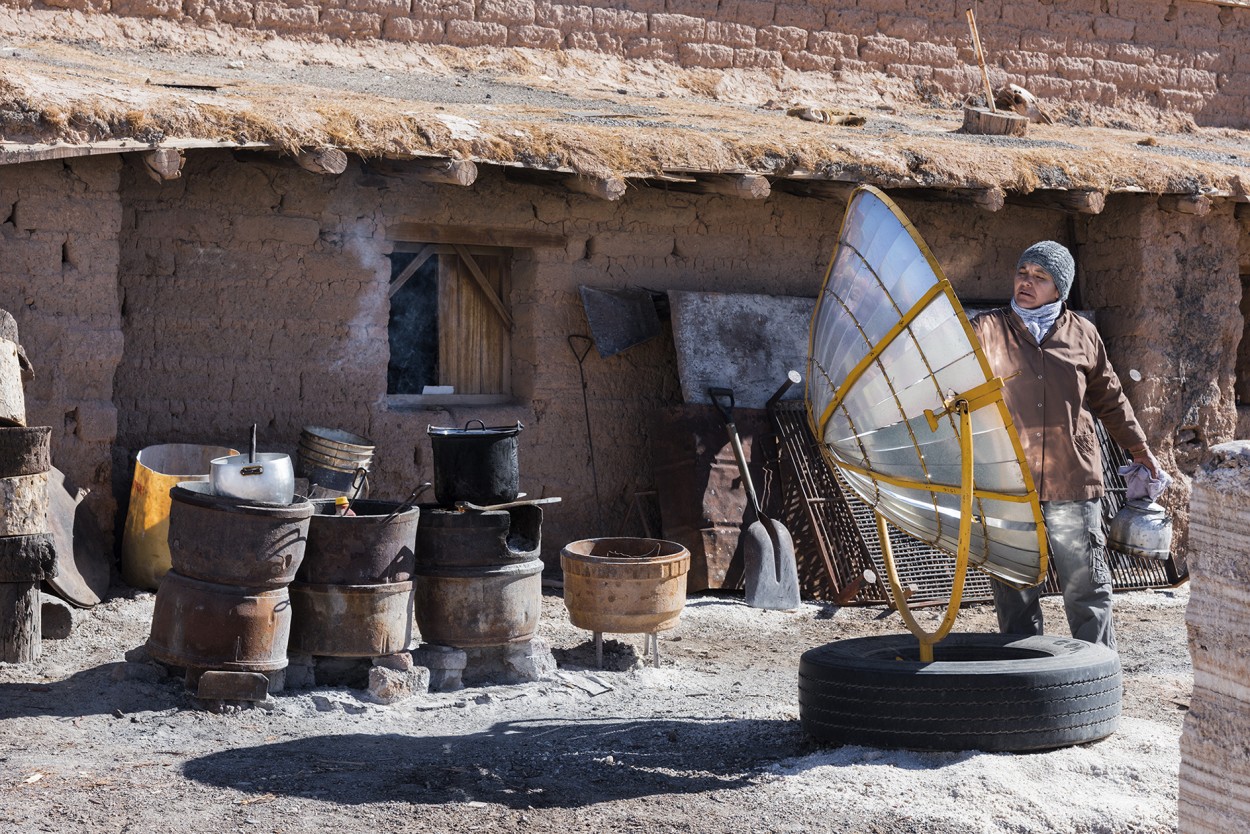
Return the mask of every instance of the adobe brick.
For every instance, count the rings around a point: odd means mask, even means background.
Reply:
[[[533,0],[479,0],[476,18],[480,22],[504,24],[505,26],[531,24],[535,21],[535,8]]]
[[[924,64],[935,69],[941,67],[950,67],[960,63],[958,59],[958,52],[955,46],[920,42],[913,44],[911,52],[911,60],[916,63]]]
[[[578,32],[590,29],[594,23],[593,9],[583,5],[566,5],[546,2],[535,5],[535,24],[558,29],[565,33]]]
[[[822,31],[810,33],[808,40],[808,51],[817,55],[836,57],[858,57],[858,40],[856,36],[843,33]]]
[[[808,31],[792,27],[768,26],[758,30],[756,36],[756,44],[760,49],[776,51],[795,51],[804,49],[807,43]]]
[[[559,48],[563,40],[563,34],[557,29],[532,25],[521,25],[509,29],[509,46],[516,47],[553,50]]]
[[[873,12],[859,9],[833,9],[827,12],[825,30],[846,33],[862,38],[864,33],[876,32],[877,15]]]
[[[426,43],[441,43],[445,36],[445,25],[441,20],[421,19],[416,19],[409,17],[387,18],[383,26],[383,37],[389,40]]]
[[[649,31],[649,20],[647,15],[632,11],[596,7],[593,11],[594,25],[597,32],[610,33],[623,38],[633,35],[647,35]]]
[[[1205,93],[1213,93],[1217,90],[1214,73],[1192,69],[1182,69],[1179,73],[1179,84],[1182,89]]]
[[[670,13],[701,17],[705,19],[715,17],[719,10],[719,0],[666,0],[664,4],[664,10]]]
[[[1155,58],[1155,49],[1141,44],[1118,43],[1112,45],[1109,57],[1114,60],[1141,65],[1147,65],[1153,62]]]
[[[1067,50],[1067,42],[1065,38],[1058,37],[1046,31],[1025,31],[1020,34],[1020,46],[1022,50],[1043,53],[1056,56],[1065,54]]]
[[[733,49],[727,46],[695,43],[697,44],[680,44],[678,48],[678,54],[680,65],[687,67],[718,68],[730,68],[733,64]]]
[[[1250,75],[1244,74],[1219,74],[1216,78],[1217,87],[1221,96],[1237,97],[1250,95]]]
[[[1168,109],[1173,109],[1188,112],[1197,112],[1205,106],[1206,98],[1201,94],[1186,90],[1162,89],[1156,94],[1161,107]]]
[[[906,62],[910,54],[910,43],[906,40],[873,34],[861,40],[860,49],[860,58],[867,62],[882,65],[895,62]]]
[[[451,20],[474,20],[475,10],[473,0],[411,0],[412,16],[416,19],[427,18],[441,20],[445,22]]]
[[[309,218],[266,215],[254,218],[243,218],[242,222],[235,224],[234,240],[243,243],[258,241],[270,243],[285,243],[308,247],[316,243],[321,233],[321,223]]]
[[[775,25],[782,27],[792,27],[801,29],[805,31],[818,30],[824,27],[826,12],[820,5],[807,2],[779,2],[776,7],[773,21]]]
[[[707,23],[706,38],[709,43],[733,47],[754,47],[756,43],[756,29],[746,25],[715,20],[709,20]]]
[[[600,46],[596,36],[590,33],[581,31],[571,32],[565,36],[564,45],[565,49],[594,51],[599,50]],[[611,52],[612,50],[603,49],[606,52]]]
[[[507,28],[501,24],[462,20],[449,20],[447,24],[447,44],[454,46],[505,46],[507,42]]]
[[[89,442],[111,442],[116,439],[118,423],[118,409],[110,402],[97,400],[93,402],[82,402],[77,405],[77,420],[74,434],[82,440]]]
[[[322,12],[320,29],[327,35],[333,37],[380,37],[381,33],[382,17],[376,13],[354,12],[343,9],[327,9]]]
[[[1092,58],[1076,58],[1065,56],[1056,57],[1054,70],[1057,75],[1068,80],[1087,80],[1092,77],[1094,62]]]
[[[1139,83],[1142,89],[1150,91],[1177,87],[1179,83],[1179,70],[1156,65],[1141,67],[1138,74]]]
[[[1001,61],[1003,67],[1008,73],[1028,74],[1049,72],[1052,68],[1050,55],[1041,52],[1023,51],[1014,51],[1003,54]]]
[[[1101,39],[1113,42],[1131,42],[1135,36],[1137,25],[1134,21],[1102,15],[1098,15],[1093,19],[1094,35]]]
[[[929,29],[928,22],[920,18],[891,15],[882,15],[879,19],[877,30],[882,34],[892,37],[905,39],[913,43],[913,48],[923,43],[937,48],[938,44],[929,43]],[[954,46],[949,47],[953,54]]]
[[[837,65],[839,71],[848,73],[863,74],[878,71],[880,71],[880,67],[857,59],[849,58],[838,58]]]
[[[808,51],[800,51],[798,52],[782,52],[782,62],[788,67],[797,71],[812,72],[836,72],[838,67],[838,59],[832,56],[824,55],[818,55]]]
[[[907,64],[888,64],[885,69],[886,73],[897,78],[929,80],[933,74],[933,68],[927,65]]]
[[[775,15],[775,3],[768,0],[727,0],[722,5],[721,18],[729,22],[739,23],[757,28],[774,24]]]
[[[198,0],[195,4],[187,3],[184,8],[196,19],[210,24],[219,22],[231,25],[244,27],[251,26],[254,20],[254,13],[253,4],[244,0]],[[198,7],[195,11],[191,11],[193,6]]]
[[[656,37],[687,42],[704,40],[706,28],[705,23],[702,19],[686,15],[664,14],[652,14],[649,21],[651,34]]]
[[[660,39],[647,37],[648,38],[626,38],[623,44],[623,50],[625,57],[635,59],[650,59],[676,61],[676,46],[673,42]]]
[[[158,18],[180,19],[183,15],[183,7],[182,0],[113,0],[112,11],[116,15]]]
[[[1137,65],[1105,60],[1100,60],[1094,62],[1094,79],[1113,84],[1120,88],[1136,89],[1140,69]]]
[[[756,48],[757,49],[734,49],[734,68],[781,69],[784,65],[780,53]]]
[[[276,29],[301,31],[313,29],[318,25],[320,16],[320,5],[306,4],[298,6],[291,6],[284,3],[261,2],[256,4],[254,11],[254,20],[259,27]]]
[[[1194,69],[1215,72],[1227,72],[1233,65],[1233,54],[1207,50],[1199,50],[1194,52],[1192,65]]]
[[[1052,75],[1036,75],[1027,77],[1024,87],[1039,98],[1049,98],[1064,99],[1071,98],[1073,85],[1071,81],[1059,78]]]
[[[1003,5],[1001,22],[1003,26],[1013,29],[1043,29],[1047,24],[1048,12],[1046,6],[1039,2],[1026,2],[1024,3],[1008,3]]]

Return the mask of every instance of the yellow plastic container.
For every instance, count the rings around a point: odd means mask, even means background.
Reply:
[[[193,444],[162,444],[145,448],[138,453],[122,544],[122,576],[132,587],[155,590],[160,580],[171,567],[171,557],[168,542],[170,505],[170,489],[178,483],[188,481],[208,481],[212,459],[239,453],[235,450],[224,447]]]

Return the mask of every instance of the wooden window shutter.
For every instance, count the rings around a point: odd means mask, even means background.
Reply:
[[[511,340],[511,316],[507,304],[510,288],[507,257],[503,254],[482,254],[456,244],[450,253],[440,256],[439,330],[440,384],[454,386],[456,394],[495,394],[510,392]]]

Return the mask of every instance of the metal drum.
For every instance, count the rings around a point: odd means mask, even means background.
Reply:
[[[162,578],[156,597],[147,649],[155,660],[180,668],[269,673],[286,667],[292,612],[287,588],[248,588],[202,582],[170,571]]]
[[[415,616],[422,639],[427,643],[463,648],[504,645],[532,640],[539,620],[542,598],[540,545],[541,507],[523,506],[507,510],[478,512],[458,512],[424,506],[419,530],[415,578]]]
[[[397,513],[401,506],[397,501],[357,500],[350,505],[355,516],[337,516],[333,500],[312,501],[314,510],[310,520],[304,557],[295,577],[298,582],[319,585],[367,585],[410,581],[413,575],[418,524],[420,510],[416,505]]]
[[[170,489],[169,549],[173,569],[183,576],[205,582],[257,588],[273,588],[289,584],[294,578],[304,556],[313,504],[299,495],[292,504],[271,504],[211,494],[211,485],[201,482],[184,482]]]
[[[375,657],[407,651],[415,646],[413,623],[413,581],[360,585],[337,585],[293,583],[289,588],[293,615],[290,643],[290,653],[337,657]]]

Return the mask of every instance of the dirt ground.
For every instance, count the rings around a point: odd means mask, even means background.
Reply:
[[[181,679],[148,662],[127,662],[124,656],[147,640],[154,595],[125,589],[80,616],[69,639],[43,641],[42,659],[28,665],[0,665],[0,830],[8,832],[453,832],[848,832],[950,834],[973,832],[1175,832],[1179,740],[1192,683],[1184,622],[1188,585],[1176,589],[1118,594],[1116,613],[1125,684],[1121,729],[1107,740],[1080,747],[1035,754],[929,753],[815,746],[800,732],[796,670],[802,651],[831,640],[903,630],[898,615],[881,608],[846,608],[808,603],[792,613],[755,610],[729,594],[692,595],[675,630],[660,634],[660,668],[645,664],[643,635],[606,635],[603,669],[597,668],[591,635],[570,625],[559,589],[545,589],[539,634],[559,667],[542,680],[418,695],[387,707],[367,702],[364,690],[344,688],[287,689],[255,707],[209,712],[188,695]],[[956,631],[993,630],[993,610],[977,605],[961,611]],[[1058,599],[1046,599],[1048,623],[1063,622]],[[931,626],[941,612],[923,611]]]

